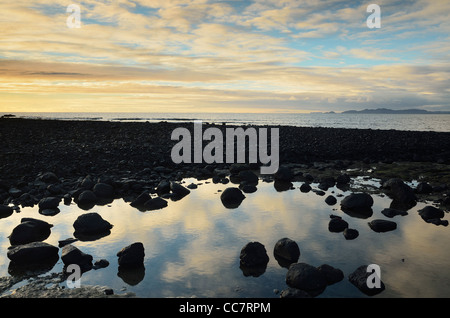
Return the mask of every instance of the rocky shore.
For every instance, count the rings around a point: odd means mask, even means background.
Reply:
[[[0,118],[0,218],[6,217],[22,207],[38,205],[40,214],[49,215],[57,213],[59,204],[69,204],[74,201],[80,208],[87,210],[99,203],[111,202],[116,198],[123,198],[139,209],[163,209],[165,201],[161,197],[174,199],[189,194],[189,189],[175,182],[188,177],[203,179],[211,178],[215,182],[224,182],[234,177],[243,192],[255,191],[251,181],[259,177],[250,171],[257,169],[259,164],[174,164],[171,159],[171,150],[177,141],[171,140],[171,133],[175,128],[182,127],[193,130],[192,123],[169,123],[36,120],[12,118]],[[450,133],[393,131],[321,128],[285,127],[280,126],[280,168],[276,175],[262,176],[280,183],[274,187],[289,187],[290,181],[297,181],[318,182],[321,190],[338,184],[347,185],[350,177],[367,174],[382,179],[383,191],[397,202],[385,214],[399,213],[422,197],[431,198],[445,208],[450,207]],[[354,196],[344,199],[342,209],[349,213],[359,213],[358,208],[372,205],[364,198]],[[224,205],[238,206],[242,198],[224,191],[221,200]],[[373,229],[380,232],[392,230],[392,222],[374,222]],[[428,216],[430,211],[424,211],[424,221],[438,225],[445,225],[439,216]],[[336,231],[342,231],[347,228],[339,218],[333,217],[329,226]],[[74,297],[55,287],[53,291],[45,290],[52,297],[60,292],[61,297]],[[27,231],[37,226],[34,220],[25,220],[21,225]],[[420,180],[415,190],[406,186],[403,181]],[[205,128],[213,126],[223,130],[227,126],[206,124]],[[104,295],[96,286],[92,295]],[[356,235],[349,230],[343,234],[349,237]],[[158,198],[152,200],[148,194],[157,194]],[[326,199],[327,204],[334,204],[331,197]],[[86,234],[81,227],[79,233]],[[56,281],[60,277],[50,277]],[[12,281],[3,279],[2,283]],[[33,289],[24,289],[24,293]]]

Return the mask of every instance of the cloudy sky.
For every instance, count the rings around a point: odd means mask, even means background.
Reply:
[[[368,1],[257,0],[251,1],[229,0],[122,0],[115,1],[76,0],[0,0],[0,112],[295,112],[328,111],[385,107],[396,109],[417,108],[432,110],[450,110],[450,0]],[[372,13],[366,9],[373,2],[381,8],[381,28],[368,28],[367,19]],[[80,7],[81,28],[73,28],[73,12],[66,12],[71,3]]]

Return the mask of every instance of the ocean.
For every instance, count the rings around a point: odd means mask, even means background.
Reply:
[[[135,122],[158,122],[162,121],[173,122],[190,122],[196,120],[200,120],[211,123],[237,125],[255,125],[313,127],[348,128],[361,129],[420,131],[450,132],[450,114],[427,114],[423,115],[419,114],[352,114],[330,113],[309,113],[305,114],[299,113],[92,113],[62,112],[60,113],[11,113],[17,117],[26,118],[38,118],[68,120],[85,120],[108,121]]]

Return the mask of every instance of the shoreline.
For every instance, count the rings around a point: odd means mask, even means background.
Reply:
[[[171,130],[184,126],[179,123],[123,123],[111,122],[43,120],[9,118],[0,120],[0,205],[13,205],[17,213],[21,207],[38,205],[41,199],[51,196],[66,201],[76,201],[84,182],[103,182],[113,186],[116,198],[132,201],[144,191],[155,192],[159,183],[166,180],[179,181],[184,178],[211,179],[216,183],[231,175],[234,169],[259,170],[258,165],[226,164],[173,164],[170,155],[171,149],[178,142],[170,140]],[[450,194],[450,133],[368,130],[333,128],[307,128],[287,126],[276,126],[280,131],[280,166],[287,166],[293,173],[292,181],[309,181],[320,182],[329,178],[336,178],[344,173],[351,177],[366,177],[384,180],[395,178],[426,183],[431,186],[430,192],[420,194],[420,199],[430,198],[436,202],[448,201]],[[45,290],[45,284],[26,285],[16,296],[21,297],[47,295],[51,297],[83,297],[90,294],[87,289],[78,294],[69,294],[58,289]],[[103,290],[93,286],[91,297],[103,297]],[[185,123],[184,127],[193,130],[193,123]],[[205,127],[226,128],[221,125],[206,125]],[[60,277],[49,276],[50,281],[56,282]],[[273,175],[267,175],[265,180],[273,180]]]

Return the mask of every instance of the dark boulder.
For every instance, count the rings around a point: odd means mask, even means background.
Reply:
[[[369,296],[373,296],[380,293],[385,290],[385,284],[381,281],[381,277],[375,276],[377,274],[369,270],[368,269],[368,265],[363,265],[359,267],[354,271],[350,274],[348,278],[350,282],[360,290],[360,291]],[[367,284],[370,279],[370,286]],[[378,282],[374,281],[378,279]]]
[[[95,212],[90,213],[86,213],[79,216],[78,217],[73,224],[74,230],[75,228],[74,236],[82,240],[87,240],[96,239],[106,235],[110,234],[110,229],[114,226],[102,218],[99,214]]]
[[[44,242],[32,242],[25,244],[19,245],[9,248],[7,252],[7,257],[13,262],[17,264],[30,264],[44,262],[48,261],[50,259],[58,258],[59,248]]]
[[[281,258],[281,263],[285,264],[285,263],[289,264],[297,262],[300,256],[300,251],[299,247],[297,243],[291,239],[287,238],[282,238],[276,242],[273,252],[275,257],[278,261],[280,264],[280,260]],[[283,260],[288,261],[286,262],[282,262]],[[289,266],[285,266],[283,267],[287,267]]]
[[[290,168],[286,166],[283,165],[279,167],[277,172],[274,175],[274,179],[277,180],[282,181],[289,182],[294,178],[294,174]]]
[[[13,210],[14,211],[12,207],[5,205],[1,205],[0,203],[0,218],[5,218],[13,214]]]
[[[425,182],[420,182],[416,187],[415,192],[419,194],[429,194],[433,192],[433,187],[429,184]]]
[[[266,266],[269,261],[269,257],[263,244],[256,242],[249,242],[241,249],[240,256],[240,261],[241,265],[247,267],[251,267]]]
[[[325,202],[329,205],[335,205],[337,203],[337,199],[332,195],[330,195],[326,197]]]
[[[300,187],[300,191],[304,193],[309,193],[307,192],[311,191],[312,187],[307,183],[303,183]]]
[[[381,211],[381,213],[387,217],[392,218],[398,215],[404,216],[409,214],[408,213],[408,212],[401,210],[390,208],[386,208]]]
[[[370,217],[373,213],[372,208],[371,208],[374,202],[372,197],[366,193],[352,193],[344,198],[341,202],[341,210],[350,215],[356,217],[362,218],[366,218]]]
[[[168,202],[162,198],[160,197],[154,197],[156,198],[152,198],[144,203],[144,207],[145,211],[149,211],[161,209],[168,206]]]
[[[222,204],[227,208],[237,208],[245,198],[245,196],[239,188],[235,187],[230,187],[225,189],[222,193],[220,197]]]
[[[416,205],[417,198],[415,194],[413,189],[404,183],[401,179],[397,178],[392,178],[385,182],[384,182],[382,187],[385,191],[387,195],[393,199],[391,206],[393,208],[408,210]]]
[[[14,228],[9,236],[10,244],[15,245],[25,244],[38,241],[42,241],[49,237],[53,225],[41,220],[36,219],[32,218],[22,218],[21,223]]]
[[[325,274],[317,268],[311,265],[304,263],[292,263],[289,268],[286,275],[286,282],[288,286],[306,291],[312,296],[317,296],[324,291],[328,283]]]
[[[92,191],[96,196],[98,198],[113,198],[115,194],[115,191],[113,186],[109,184],[105,183],[98,183],[96,184],[95,184]]]
[[[375,219],[368,223],[370,228],[374,231],[377,232],[386,232],[394,230],[398,227],[397,226],[396,222],[391,221],[387,220],[379,219]]]
[[[347,222],[340,217],[338,216],[331,216],[331,218],[328,224],[328,230],[331,232],[341,232],[345,230],[349,226],[348,222]]]
[[[324,264],[320,266],[319,265],[318,269],[325,277],[327,284],[327,285],[331,285],[343,280],[344,276],[344,273],[339,269],[327,264]]]
[[[77,201],[78,206],[83,209],[88,209],[94,207],[98,199],[94,192],[90,190],[83,190],[79,195]]]
[[[422,209],[418,211],[420,215],[425,222],[430,223],[436,225],[440,225],[447,226],[449,221],[445,220],[441,220],[445,215],[444,211],[433,206],[427,206]]]
[[[179,198],[181,198],[189,194],[190,192],[190,190],[182,185],[178,183],[171,181],[170,184],[170,189],[175,196]]]
[[[61,255],[61,259],[66,266],[73,264],[79,265],[82,271],[86,271],[91,269],[92,267],[92,263],[93,257],[90,255],[83,252],[72,244],[68,244],[70,245],[65,245],[62,249]]]
[[[352,240],[358,237],[359,236],[359,232],[355,229],[347,228],[345,230],[344,228],[343,234],[346,240]]]
[[[48,197],[41,199],[38,204],[39,209],[42,210],[51,209],[55,209],[59,206],[61,199],[57,197]]]
[[[140,267],[144,265],[143,264],[145,255],[144,245],[140,242],[136,242],[132,244],[127,246],[122,249],[117,253],[118,259],[118,263],[119,267],[130,268]]]

